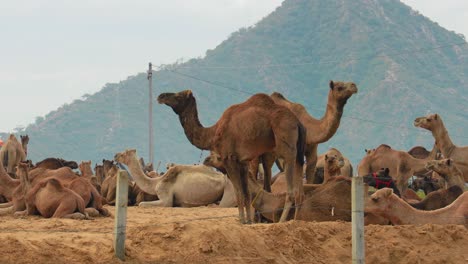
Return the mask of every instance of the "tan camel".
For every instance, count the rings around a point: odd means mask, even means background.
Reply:
[[[459,186],[463,190],[465,186],[465,182],[463,173],[452,159],[444,159],[440,160],[427,161],[426,168],[433,171],[438,173],[447,183],[447,188],[453,186]]]
[[[348,158],[344,157],[340,151],[335,148],[330,148],[327,152],[319,156],[317,161],[315,174],[313,183],[316,184],[322,183],[324,178],[324,172],[325,156],[335,156],[344,164],[341,168],[340,176],[344,176],[351,177],[353,176],[353,168],[351,163]]]
[[[288,197],[285,202],[285,208],[281,221],[285,220],[294,202],[298,207],[303,199],[302,180],[302,171],[306,132],[304,128],[294,114],[285,107],[278,105],[266,94],[256,94],[243,103],[231,106],[226,110],[216,124],[207,128],[203,127],[199,121],[196,101],[191,91],[186,90],[178,93],[164,93],[158,96],[158,103],[169,105],[178,116],[187,137],[192,144],[198,148],[213,151],[221,156],[228,175],[236,190],[240,222],[250,224],[253,220],[253,213],[250,206],[251,197],[248,191],[248,165],[250,161],[267,153],[273,153],[284,160],[286,176],[288,184]]]
[[[27,210],[15,212],[15,215],[32,215],[39,214],[47,218],[53,217],[57,218],[86,219],[85,206],[83,199],[79,195],[67,188],[63,187],[61,183],[56,179],[52,178],[46,179],[38,183],[33,187],[30,186],[28,175],[28,165],[24,163],[20,163],[18,166],[18,175],[22,184],[23,194]]]
[[[417,203],[410,203],[411,206],[417,209],[422,210],[434,210],[442,208],[449,205],[455,200],[463,193],[463,189],[456,185],[455,185],[445,189],[441,189],[434,191],[430,193],[421,201]]]
[[[8,200],[9,201],[0,205],[0,215],[10,214],[16,211],[20,210],[24,210],[23,196],[23,191],[20,185],[20,180],[11,178],[5,170],[0,159],[0,194],[4,196]]]
[[[320,119],[316,119],[309,114],[303,105],[288,101],[284,96],[278,93],[273,93],[271,96],[275,103],[285,106],[294,113],[307,130],[306,145],[305,155],[306,157],[306,175],[307,183],[313,183],[313,179],[315,172],[315,167],[317,160],[317,148],[318,144],[328,141],[336,132],[340,124],[341,118],[343,114],[345,104],[352,95],[358,92],[358,90],[355,84],[351,82],[338,82],[330,81],[330,89],[328,95],[327,105],[325,115]]]
[[[417,159],[412,157],[411,155],[404,151],[393,150],[390,146],[383,144],[378,147],[370,154],[365,155],[358,165],[358,175],[360,176],[367,175],[382,168],[389,168],[390,174],[394,179],[401,194],[404,196],[407,186],[408,179],[414,175],[420,173],[427,171],[425,167],[427,161],[433,160],[436,154],[435,150],[433,155],[429,155],[426,159]]]
[[[97,189],[99,193],[101,189],[101,185],[99,183],[98,179],[93,173],[91,165],[91,161],[90,160],[88,161],[82,161],[79,166],[79,169],[81,173],[81,176],[89,180],[96,189]]]
[[[101,186],[104,180],[104,169],[103,165],[100,165],[96,164],[94,170],[95,175],[100,186]]]
[[[419,117],[415,119],[414,124],[415,126],[431,131],[434,138],[444,158],[450,158],[454,161],[456,166],[461,170],[464,176],[464,181],[468,183],[468,146],[463,147],[459,147],[453,144],[452,140],[450,138],[447,130],[445,127],[441,117],[437,114],[431,114],[424,117]]]
[[[365,211],[382,216],[390,220],[395,225],[414,224],[418,225],[427,224],[458,224],[468,226],[468,192],[466,192],[461,195],[451,204],[443,208],[431,211],[424,211],[415,209],[396,195],[394,194],[392,189],[388,188],[384,188],[379,190],[378,190],[367,199],[365,205]]]
[[[5,144],[1,147],[0,152],[0,158],[5,166],[7,167],[7,171],[10,175],[14,175],[15,171],[15,166],[21,161],[25,161],[27,154],[27,145],[29,141],[29,136],[20,136],[22,143],[18,141],[14,134],[10,134],[9,138]]]
[[[177,206],[184,207],[191,207],[202,206],[214,203],[222,199],[224,191],[227,186],[227,178],[224,174],[216,172],[209,167],[202,165],[176,165],[172,167],[163,175],[159,177],[153,178],[148,177],[143,171],[139,163],[136,150],[132,149],[115,154],[115,161],[124,164],[128,167],[130,174],[135,180],[136,183],[144,192],[158,196],[159,200],[146,202],[141,202],[138,206],[148,206],[171,207]]]

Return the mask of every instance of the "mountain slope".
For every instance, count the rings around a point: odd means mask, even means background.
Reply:
[[[320,152],[332,146],[338,148],[356,164],[362,156],[364,148],[371,148],[385,142],[398,149],[408,149],[415,145],[432,146],[433,140],[431,135],[411,125],[415,117],[437,112],[442,116],[455,144],[468,145],[468,137],[463,136],[468,118],[466,111],[468,75],[468,49],[464,38],[443,28],[396,0],[333,0],[327,1],[287,0],[272,13],[251,27],[237,31],[215,48],[207,51],[205,57],[163,67],[154,74],[155,97],[161,92],[192,89],[198,101],[200,119],[204,126],[212,125],[229,105],[243,101],[253,93],[279,91],[291,100],[303,104],[314,117],[321,117],[325,109],[329,80],[355,81],[360,91],[348,101],[341,125],[336,135],[328,142],[320,145]],[[34,161],[53,155],[70,159],[99,161],[103,158],[111,158],[115,152],[128,148],[135,148],[147,160],[147,74],[142,73],[116,84],[107,84],[100,92],[51,112],[44,119],[27,127],[24,133],[30,134],[30,154]],[[155,104],[154,110],[155,136],[155,161],[187,163],[199,162],[202,153],[188,142],[182,130],[178,118],[169,107]]]

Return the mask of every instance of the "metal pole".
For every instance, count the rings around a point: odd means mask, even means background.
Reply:
[[[363,177],[358,177],[356,176],[352,178],[352,264],[361,264],[365,263],[365,252],[364,229],[364,190]]]
[[[153,101],[152,80],[152,64],[150,61],[149,66],[149,68],[147,74],[147,78],[149,82],[149,123],[148,121],[149,127],[149,162],[154,164],[154,155],[153,126]]]

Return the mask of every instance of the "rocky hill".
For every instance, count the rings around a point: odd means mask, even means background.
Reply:
[[[197,98],[200,118],[204,126],[212,125],[228,106],[243,101],[254,93],[279,91],[290,100],[303,104],[314,117],[322,117],[326,106],[329,80],[354,81],[360,91],[348,101],[340,128],[335,136],[328,142],[320,145],[320,152],[332,146],[338,148],[356,164],[364,154],[364,149],[386,143],[398,149],[408,149],[415,145],[432,146],[433,140],[431,135],[411,125],[415,117],[437,112],[441,115],[456,145],[468,145],[468,137],[462,132],[467,130],[468,113],[466,109],[468,80],[468,46],[463,36],[447,30],[397,0],[331,0],[325,1],[287,0],[272,13],[251,27],[241,29],[200,58],[165,66],[154,73],[155,98],[160,92],[178,91],[191,88]],[[107,84],[98,92],[53,111],[21,131],[30,135],[30,157],[36,161],[49,156],[57,156],[69,159],[98,161],[126,148],[135,148],[147,161],[148,153],[147,102],[148,86],[145,72],[121,82]],[[168,106],[154,104],[155,161],[186,163],[196,163],[206,154],[192,146],[186,138],[177,117]]]

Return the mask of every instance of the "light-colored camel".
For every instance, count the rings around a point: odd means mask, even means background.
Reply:
[[[358,175],[360,176],[367,175],[382,168],[389,168],[390,174],[394,179],[401,194],[404,195],[407,188],[408,179],[417,173],[426,172],[426,162],[435,158],[436,151],[425,159],[417,159],[412,157],[411,155],[404,151],[393,150],[390,146],[383,144],[378,147],[370,154],[366,154],[360,162],[358,166]]]
[[[343,165],[340,169],[341,171],[339,175],[339,176],[343,176],[352,177],[353,175],[353,168],[351,162],[347,158],[343,156],[341,152],[335,148],[331,148],[325,153],[324,153],[318,157],[313,183],[318,184],[323,182],[325,169],[324,171],[325,157],[326,156],[335,156]]]
[[[21,186],[20,180],[11,178],[5,170],[0,159],[0,194],[6,198],[8,202],[0,204],[0,215],[10,214],[16,211],[24,210],[23,193],[23,189],[22,191]]]
[[[0,158],[5,166],[7,167],[7,171],[10,175],[14,175],[16,165],[21,161],[25,161],[27,156],[27,145],[29,141],[29,136],[20,136],[22,143],[18,141],[14,134],[10,134],[9,138],[6,143],[4,143],[0,150]]]
[[[98,179],[93,173],[91,165],[91,161],[90,160],[88,161],[82,161],[79,166],[79,169],[81,173],[81,176],[89,180],[96,189],[97,189],[99,193],[101,189],[101,185],[99,183]]]
[[[443,208],[431,211],[426,211],[418,210],[410,206],[410,205],[394,194],[392,189],[388,188],[384,188],[377,191],[366,200],[365,207],[365,212],[369,212],[386,218],[392,222],[392,224],[397,225],[414,224],[418,225],[427,224],[458,224],[468,226],[468,192],[466,192],[461,195],[451,204]]]
[[[410,203],[411,206],[417,209],[422,210],[434,210],[442,208],[449,205],[455,200],[463,193],[463,189],[458,186],[454,185],[446,189],[441,189],[434,191],[430,193],[421,201],[417,203]]]
[[[294,114],[285,107],[278,105],[266,94],[255,94],[243,103],[230,106],[213,126],[206,128],[202,126],[199,120],[195,97],[191,91],[186,90],[178,93],[164,93],[159,95],[158,102],[170,106],[178,116],[187,137],[192,144],[198,148],[213,151],[221,156],[228,175],[235,188],[238,202],[239,218],[242,223],[251,223],[253,219],[253,213],[250,206],[251,197],[248,191],[248,165],[250,161],[267,153],[274,153],[278,157],[283,159],[285,164],[285,171],[288,184],[288,197],[285,202],[285,208],[281,221],[285,220],[293,204],[299,207],[303,199],[302,178],[302,171],[306,132],[304,128]]]
[[[38,183],[33,187],[30,186],[28,175],[28,165],[23,163],[19,163],[17,173],[21,181],[26,208],[24,211],[15,212],[15,215],[32,215],[39,214],[46,218],[54,217],[55,218],[62,218],[83,219],[87,218],[85,211],[85,205],[83,200],[79,195],[67,188],[63,187],[61,183],[56,179],[52,178],[46,179]]]
[[[136,184],[146,193],[157,195],[160,199],[156,201],[142,202],[138,206],[148,206],[171,207],[175,206],[188,207],[204,206],[222,200],[225,190],[228,185],[228,179],[224,174],[216,172],[211,168],[203,165],[176,165],[172,167],[163,175],[159,177],[153,178],[148,177],[143,171],[139,163],[136,150],[133,149],[115,154],[115,161],[126,165],[131,175],[135,180]],[[224,204],[223,200],[220,204]]]
[[[307,130],[306,145],[305,155],[306,157],[306,175],[307,183],[313,183],[313,179],[315,172],[315,167],[317,160],[317,148],[318,144],[328,141],[336,132],[340,124],[341,118],[343,114],[345,104],[352,95],[358,92],[356,85],[352,82],[338,82],[330,81],[329,85],[330,89],[329,90],[326,110],[324,115],[321,119],[317,119],[311,116],[303,105],[288,101],[284,96],[278,93],[273,93],[271,96],[276,103],[284,106],[291,110],[297,117]]]
[[[447,130],[445,127],[441,117],[437,114],[431,114],[424,117],[419,117],[415,119],[414,124],[417,127],[423,128],[427,130],[431,131],[436,143],[442,154],[445,158],[450,158],[454,161],[456,166],[462,171],[464,177],[464,181],[468,183],[468,146],[463,147],[459,147],[453,144],[452,140],[450,138]]]
[[[465,186],[464,176],[462,172],[453,160],[449,158],[450,159],[435,160],[427,162],[426,167],[428,169],[438,173],[447,183],[447,188],[453,186],[459,186],[463,190]]]

